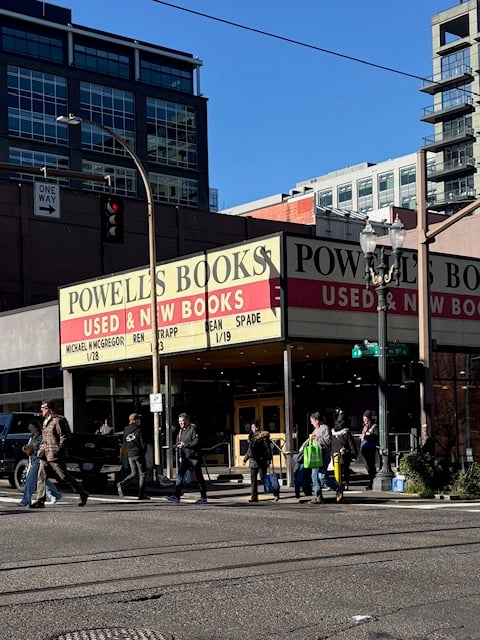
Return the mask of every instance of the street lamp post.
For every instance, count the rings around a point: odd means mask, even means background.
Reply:
[[[158,395],[160,391],[160,367],[157,308],[156,275],[156,258],[155,223],[153,197],[147,173],[141,161],[137,155],[120,136],[110,129],[99,123],[83,119],[72,114],[57,117],[57,121],[70,125],[79,125],[83,123],[100,130],[113,138],[123,148],[133,161],[142,179],[146,193],[147,207],[149,254],[149,266],[151,282],[150,295],[152,339],[151,343],[152,353],[152,393]],[[160,430],[160,417],[158,412],[154,412],[154,463],[158,474],[161,461]]]
[[[377,235],[367,217],[365,227],[360,234],[360,243],[365,259],[365,277],[367,289],[372,283],[376,288],[378,303],[377,309],[378,317],[378,342],[379,346],[378,367],[378,416],[379,424],[381,467],[374,480],[373,489],[383,491],[390,490],[393,473],[390,466],[389,453],[389,437],[387,411],[387,351],[388,347],[387,338],[387,300],[388,286],[393,280],[398,287],[400,280],[400,257],[406,231],[397,215],[395,222],[389,228],[389,238],[395,260],[390,267],[385,259],[384,246],[380,250],[380,259],[376,261],[375,253],[377,242]]]

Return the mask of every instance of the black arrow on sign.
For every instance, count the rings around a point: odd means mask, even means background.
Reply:
[[[47,206],[49,207],[39,207],[39,210],[44,211],[48,211],[49,214],[51,214],[56,211],[55,207],[52,207],[52,205]]]

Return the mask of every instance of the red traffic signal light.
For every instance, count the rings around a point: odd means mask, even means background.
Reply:
[[[111,195],[101,197],[102,206],[101,219],[102,241],[110,243],[123,244],[124,240],[124,207],[123,198]]]

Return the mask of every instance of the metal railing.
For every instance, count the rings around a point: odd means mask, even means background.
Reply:
[[[208,467],[205,461],[205,454],[209,451],[213,451],[221,447],[226,447],[227,449],[228,466],[229,474],[233,473],[232,472],[232,450],[230,442],[221,442],[209,447],[202,447],[202,451],[203,457],[202,456],[203,466],[207,474],[208,480],[211,480]],[[172,449],[175,453],[174,457],[175,461],[175,469],[178,469],[179,465],[179,451],[176,444],[170,446],[166,445],[162,446],[162,450]]]
[[[288,453],[283,450],[285,446],[286,442],[283,438],[277,438],[271,442],[273,451],[277,450],[279,454],[280,467],[279,471],[279,475],[280,481],[283,477],[282,455],[285,459],[285,469],[287,466],[287,457]]]

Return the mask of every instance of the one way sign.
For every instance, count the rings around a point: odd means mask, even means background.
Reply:
[[[34,186],[34,213],[36,216],[52,218],[60,218],[60,189],[58,184],[35,181]]]

